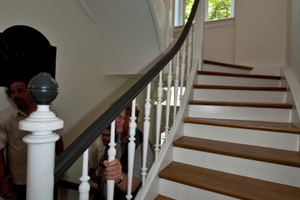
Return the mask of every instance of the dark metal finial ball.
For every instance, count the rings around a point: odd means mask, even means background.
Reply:
[[[55,99],[58,94],[58,85],[54,78],[48,73],[44,72],[41,72],[36,76],[32,78],[28,85],[28,87],[29,93],[31,97],[35,102],[38,105],[48,105]]]

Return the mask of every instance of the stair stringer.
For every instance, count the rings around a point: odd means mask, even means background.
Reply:
[[[162,147],[159,152],[157,162],[154,162],[148,174],[143,187],[142,186],[140,190],[135,198],[141,200],[153,200],[160,192],[160,178],[158,177],[158,173],[169,164],[173,161],[173,151],[174,153],[173,141],[184,135],[183,134],[184,126],[183,118],[188,117],[189,109],[188,101],[193,99],[193,90],[192,85],[197,83],[197,71],[198,67],[203,62],[198,60],[191,70],[190,86],[185,91],[180,110],[177,113],[176,117],[176,121],[171,128],[168,136]]]
[[[288,92],[286,96],[286,101],[287,103],[291,103],[293,106],[291,120],[292,123],[299,127],[300,127],[300,86],[292,71],[286,66],[284,66],[280,68],[283,75],[284,75],[284,79],[282,85],[287,87],[288,88]],[[300,153],[300,140],[299,138],[298,145],[298,150]]]

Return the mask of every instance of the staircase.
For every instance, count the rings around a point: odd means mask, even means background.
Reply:
[[[266,74],[253,74],[253,68],[235,65],[229,65],[206,60],[202,71],[198,71],[198,83],[193,86],[193,100],[189,100],[189,117],[184,119],[184,135],[173,142],[173,161],[159,172],[160,181],[159,194],[155,200],[166,200],[170,199],[193,200],[262,199],[270,200],[277,199],[300,200],[300,155],[298,151],[300,129],[291,123],[293,105],[285,103],[287,88],[281,87],[281,76]]]

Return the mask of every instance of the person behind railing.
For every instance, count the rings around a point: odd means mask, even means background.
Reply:
[[[115,127],[118,134],[116,139],[117,139],[116,149],[117,151],[116,155],[116,159],[110,162],[104,161],[105,168],[104,175],[107,180],[115,180],[114,199],[119,200],[126,199],[127,190],[128,174],[128,159],[129,127],[131,112],[131,103],[127,108],[123,110],[115,120]],[[135,141],[136,145],[135,147],[134,164],[132,186],[132,190],[133,200],[137,193],[142,181],[142,169],[142,162],[143,154],[142,156],[143,142],[143,135],[141,131],[136,127],[135,137]],[[148,140],[147,165],[147,169],[149,170],[152,164],[154,159],[152,144]],[[140,111],[136,104],[135,115],[136,119],[136,123],[137,123]]]
[[[27,81],[17,76],[11,83],[8,87],[7,93],[14,103],[15,104],[0,112],[0,196],[5,199],[9,199],[16,195],[20,200],[26,199],[26,191],[27,157],[27,145],[22,141],[23,137],[29,134],[29,132],[20,130],[19,128],[19,122],[27,117],[34,111],[37,109],[37,106],[29,95],[27,88]],[[12,181],[6,182],[4,175],[4,162],[3,149],[7,146],[8,154],[8,163],[12,179]],[[63,141],[61,135],[63,133],[63,129],[55,131],[60,135],[60,139],[56,143],[56,156],[62,153],[64,149]],[[57,114],[54,108],[50,105],[50,110]],[[57,193],[53,195],[57,198]]]
[[[97,187],[97,192],[93,198],[93,200],[100,200],[104,199],[104,197],[101,190],[101,184],[103,180],[104,165],[103,164],[104,159],[107,159],[107,154],[109,147],[110,137],[111,131],[109,125],[102,133],[102,142],[103,144],[95,148],[92,154],[89,164],[89,171],[88,175],[89,175],[91,179],[90,180],[98,184]],[[98,175],[95,174],[98,169]]]

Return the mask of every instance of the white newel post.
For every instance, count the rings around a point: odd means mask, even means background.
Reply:
[[[29,84],[28,89],[31,96],[37,104],[37,110],[24,120],[20,121],[19,125],[19,129],[33,132],[22,139],[28,146],[27,171],[27,189],[26,200],[53,200],[54,173],[55,143],[59,138],[59,135],[52,132],[63,127],[63,122],[61,119],[57,118],[55,114],[49,110],[49,105],[56,97],[58,93],[58,86],[55,80],[47,73],[42,72],[32,79]]]

